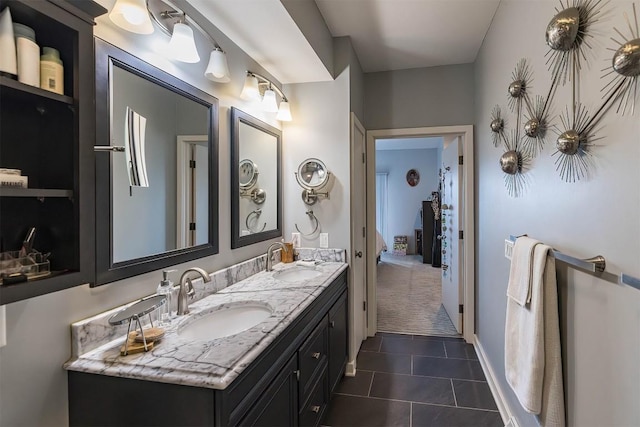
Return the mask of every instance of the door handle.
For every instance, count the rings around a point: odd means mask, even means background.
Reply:
[[[355,256],[359,258],[362,258],[362,251],[356,251]]]

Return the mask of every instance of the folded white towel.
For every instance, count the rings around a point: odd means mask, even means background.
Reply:
[[[522,306],[531,302],[531,285],[533,261],[534,250],[535,246],[541,243],[540,241],[524,236],[517,238],[513,249],[509,279],[507,291],[506,295]]]
[[[565,425],[565,416],[558,306],[555,260],[549,253],[553,250],[548,246],[540,243],[535,245],[532,265],[530,302],[527,306],[521,305],[512,297],[507,298],[507,306],[505,330],[505,373],[507,381],[525,410],[538,415],[539,425],[546,427],[561,427]]]
[[[310,267],[314,267],[316,264],[315,260],[300,260],[296,262],[296,265],[301,266]]]

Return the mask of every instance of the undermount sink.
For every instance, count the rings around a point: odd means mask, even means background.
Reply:
[[[297,266],[295,267],[278,271],[273,274],[273,277],[278,280],[293,283],[306,281],[312,279],[321,275],[321,272],[312,268]]]
[[[208,341],[237,334],[258,325],[271,316],[273,310],[269,305],[258,302],[237,302],[216,307],[205,313],[194,316],[194,319],[178,329],[178,334],[181,338],[192,341]]]

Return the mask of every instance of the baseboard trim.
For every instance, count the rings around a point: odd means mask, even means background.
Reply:
[[[514,427],[518,427],[517,420],[513,417],[512,412],[501,388],[494,372],[478,339],[477,335],[474,334],[474,344],[479,361],[487,379],[487,381],[505,426]]]
[[[346,365],[345,374],[345,376],[350,377],[355,377],[356,373],[356,360],[351,360],[353,361],[349,361]]]

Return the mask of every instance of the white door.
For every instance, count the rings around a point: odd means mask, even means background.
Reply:
[[[441,220],[442,224],[441,232],[442,256],[442,303],[457,332],[462,333],[462,314],[460,309],[463,299],[463,251],[460,233],[462,229],[463,211],[463,192],[460,186],[464,181],[462,178],[463,168],[458,166],[462,150],[460,137],[445,137],[442,158]]]
[[[365,149],[366,143],[365,130],[355,115],[351,112],[351,216],[352,220],[351,229],[351,253],[349,257],[351,266],[350,311],[352,333],[350,338],[349,355],[350,368],[352,368],[360,346],[366,334],[366,239],[365,235],[366,213],[366,178]]]

